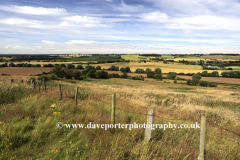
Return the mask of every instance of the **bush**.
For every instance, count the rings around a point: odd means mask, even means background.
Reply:
[[[53,80],[57,80],[58,79],[56,74],[53,74],[53,73],[49,75],[49,79]]]
[[[234,70],[232,68],[228,68],[227,70]]]
[[[107,70],[115,71],[119,71],[119,67],[114,65],[113,65]]]
[[[102,71],[98,71],[95,73],[96,77],[96,78],[101,79],[108,79],[108,72]]]
[[[72,79],[73,73],[73,71],[72,70],[68,70],[67,72],[66,70],[65,77],[67,79]]]
[[[126,68],[120,68],[120,70],[122,73],[126,72],[127,73],[131,73],[130,67],[127,66]]]
[[[152,71],[147,73],[147,78],[153,78],[155,74],[156,73]]]
[[[155,68],[155,74],[161,74],[162,73],[160,68]]]
[[[101,70],[101,66],[97,66],[96,69],[97,70]]]
[[[96,69],[91,69],[89,72],[88,71],[86,76],[90,78],[96,78],[96,74],[94,73],[96,73]]]
[[[62,67],[66,68],[66,65],[65,64],[61,64],[61,68]]]
[[[144,69],[139,68],[137,69],[136,70],[134,73],[144,73]]]
[[[75,65],[71,64],[68,64],[67,67],[67,69],[75,69]]]
[[[131,77],[131,79],[136,80],[142,80],[142,78],[136,76],[132,76],[134,77]]]
[[[38,80],[44,80],[45,82],[49,80],[49,77],[45,75],[40,75],[38,78]]]
[[[156,79],[162,81],[163,77],[162,78],[162,74],[158,74],[154,75],[153,79]]]
[[[76,69],[83,69],[83,66],[81,65],[77,65]]]
[[[111,74],[112,76],[112,78],[120,78],[120,75],[116,73]]]
[[[43,67],[55,67],[51,64],[44,64]],[[30,64],[26,64],[28,65]],[[29,66],[27,66],[27,67],[28,67]]]
[[[76,80],[80,80],[81,79],[80,75],[82,74],[78,71],[76,71],[72,73],[72,77]]]
[[[217,87],[217,84],[215,83],[209,83],[209,87]]]
[[[176,73],[171,73],[167,75],[167,78],[170,79],[175,79],[176,77]]]
[[[14,63],[10,63],[9,66],[10,67],[15,67],[15,64]]]
[[[202,86],[208,87],[206,86],[208,86],[208,82],[206,81],[199,81],[199,85]]]
[[[150,72],[151,72],[153,71],[149,68],[147,68],[145,72],[146,74]]]
[[[174,80],[175,85],[177,82],[177,80]]]
[[[178,77],[175,79],[180,80],[186,80],[186,79]]]
[[[120,76],[120,78],[124,78],[127,79],[128,77],[127,73],[122,73],[124,74]]]
[[[64,77],[66,73],[62,68],[61,66],[55,66],[53,69],[53,73],[58,77],[63,78]]]
[[[188,85],[191,85],[192,84],[192,80],[188,79],[187,82]]]
[[[200,80],[201,79],[201,75],[197,74],[194,74],[192,77],[192,79],[195,79]]]
[[[185,75],[185,73],[181,72],[182,73],[178,73],[178,75]]]
[[[90,70],[91,70],[96,68],[92,66],[87,66],[82,70],[82,74],[86,75]]]
[[[192,79],[192,84],[195,85],[199,84],[199,79]]]

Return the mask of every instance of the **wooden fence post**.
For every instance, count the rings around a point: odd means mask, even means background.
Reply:
[[[151,127],[153,123],[154,125],[154,109],[148,109],[147,122],[145,130],[145,136],[144,141],[147,142],[150,140],[152,132]]]
[[[78,87],[76,87],[75,98],[76,106],[77,104],[77,99],[78,91]]]
[[[45,92],[46,92],[46,88],[45,79],[43,79],[43,83]]]
[[[111,118],[111,123],[114,124],[115,124],[115,98],[116,94],[112,94],[112,105]]]
[[[200,135],[200,148],[199,146],[200,150],[199,155],[198,157],[198,160],[204,160],[204,153],[205,143],[206,129],[206,116],[202,116],[201,118],[201,122]]]
[[[40,84],[38,80],[39,93],[40,93]]]
[[[59,84],[60,97],[60,100],[62,100],[62,95],[61,84]]]
[[[32,85],[32,89],[35,90],[35,82],[33,80]]]

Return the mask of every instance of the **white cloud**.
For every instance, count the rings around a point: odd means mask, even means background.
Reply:
[[[28,20],[21,18],[8,18],[6,19],[0,20],[0,23],[8,25],[13,25],[27,27],[39,28],[43,28],[43,25],[39,24],[41,23],[40,21],[32,20]]]
[[[79,40],[68,40],[70,41],[66,42],[66,44],[90,44],[99,43],[95,41],[91,41]]]
[[[69,17],[66,17],[62,19],[64,20],[61,24],[61,26],[73,26],[88,27],[103,26],[105,25],[99,23],[101,22],[99,21],[95,18],[93,17],[83,16],[73,16]]]
[[[57,44],[55,43],[57,42],[53,41],[42,40],[41,42],[45,44]]]
[[[143,13],[140,17],[144,19],[144,20],[156,22],[160,22],[164,21],[168,19],[168,15],[166,13],[162,13],[157,11],[153,12],[147,13]]]
[[[1,4],[0,9],[0,10],[4,10],[5,11],[18,13],[23,14],[40,15],[51,15],[49,16],[54,15],[52,16],[57,15],[63,15],[67,13],[67,11],[65,9],[61,8],[47,8],[39,7],[23,6],[18,6],[14,5],[8,6],[2,6]]]
[[[172,24],[166,26],[166,28],[179,29],[193,29],[210,30],[225,30],[236,31],[240,31],[240,19],[229,17],[220,17],[208,15],[202,15],[200,16],[196,16],[185,18],[174,19]]]
[[[113,2],[113,0],[104,0],[108,2]]]
[[[144,7],[141,5],[128,5],[123,1],[125,0],[121,0],[121,3],[119,7],[114,7],[118,10],[124,12],[135,12],[142,11]]]

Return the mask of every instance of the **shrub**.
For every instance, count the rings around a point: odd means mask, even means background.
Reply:
[[[72,79],[73,73],[73,71],[72,70],[68,70],[67,72],[66,70],[65,77],[67,79]]]
[[[96,74],[94,73],[96,73],[96,69],[91,69],[89,72],[88,71],[86,76],[90,78],[96,78]]]
[[[174,80],[175,85],[177,82],[177,80]]]
[[[227,70],[234,70],[232,68],[228,68]]]
[[[24,65],[22,64],[16,64],[16,67],[22,67]]]
[[[61,68],[62,67],[66,68],[66,65],[65,64],[61,64]]]
[[[45,82],[49,80],[49,77],[45,75],[40,75],[38,78],[38,80],[44,80]]]
[[[145,72],[145,73],[152,72],[152,70],[148,68],[147,68]]]
[[[102,71],[98,71],[95,73],[96,77],[96,78],[101,79],[108,79],[108,72]]]
[[[15,67],[15,64],[14,63],[10,63],[9,66],[10,67]]]
[[[83,66],[81,65],[77,65],[76,69],[83,69]]]
[[[136,70],[134,73],[144,73],[144,69],[139,68],[137,69]]]
[[[188,79],[187,82],[188,85],[191,85],[192,84],[192,80]]]
[[[75,69],[75,66],[72,64],[68,64],[67,67],[67,69]]]
[[[155,74],[156,73],[152,71],[147,73],[147,78],[153,78]]]
[[[107,70],[115,71],[119,71],[119,67],[114,65],[113,65]]]
[[[182,73],[178,73],[178,75],[185,75],[185,73],[181,72]]]
[[[115,73],[111,74],[112,76],[112,78],[119,78],[121,76],[119,75],[120,74]]]
[[[53,69],[53,73],[58,77],[63,78],[64,77],[66,73],[62,68],[61,66],[55,66]]]
[[[155,68],[155,74],[161,74],[162,73],[160,68]]]
[[[49,79],[53,80],[57,80],[58,79],[56,74],[53,74],[53,73],[49,75]]]
[[[96,69],[97,70],[101,70],[101,66],[97,66]]]
[[[158,74],[154,75],[153,79],[156,79],[162,81],[163,77],[162,78],[162,74]]]
[[[43,67],[55,67],[51,64],[44,64]],[[28,67],[28,66],[27,65],[27,67]]]
[[[76,80],[80,80],[81,79],[80,75],[82,74],[78,71],[76,71],[72,73],[72,77]]]
[[[175,79],[180,80],[186,80],[186,79],[178,77]]]
[[[217,87],[217,84],[215,83],[209,83],[209,87]]]
[[[142,80],[142,78],[136,76],[132,76],[134,77],[131,77],[131,79],[136,80]]]
[[[195,85],[199,84],[199,79],[192,79],[192,84]]]
[[[175,73],[171,73],[167,75],[167,78],[170,79],[175,79],[176,75]]]
[[[122,73],[124,74],[120,76],[120,78],[124,78],[127,79],[128,77],[127,73]]]
[[[192,77],[192,79],[196,79],[200,80],[201,79],[201,75],[197,74],[194,74]]]
[[[199,81],[199,85],[202,86],[206,86],[204,87],[208,86],[208,82],[206,81]]]
[[[131,73],[130,67],[127,66],[126,68],[120,68],[120,71],[124,73],[124,72],[129,73]]]
[[[86,75],[90,70],[91,70],[96,68],[92,66],[87,66],[82,70],[82,74]]]

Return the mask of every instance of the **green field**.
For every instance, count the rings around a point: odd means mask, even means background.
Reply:
[[[121,55],[121,58],[127,60],[133,61],[146,60],[148,61],[149,59],[148,58],[144,56],[134,55]]]

